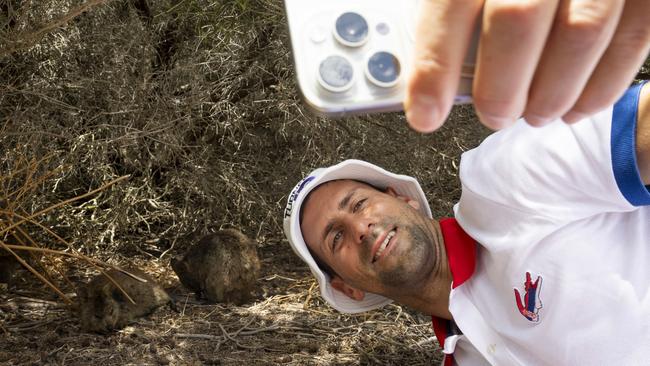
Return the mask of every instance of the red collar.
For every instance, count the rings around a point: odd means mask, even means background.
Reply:
[[[469,236],[460,226],[454,218],[448,218],[439,221],[444,241],[448,261],[452,276],[452,290],[461,285],[472,276],[475,268],[476,260],[476,241]],[[445,339],[449,333],[449,322],[448,320],[432,316],[432,322],[435,333],[441,347],[444,345]]]
[[[444,241],[447,257],[452,275],[452,290],[461,285],[472,276],[475,268],[476,258],[476,241],[467,234],[460,226],[454,218],[447,218],[439,221]]]

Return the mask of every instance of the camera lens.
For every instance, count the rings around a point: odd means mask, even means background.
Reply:
[[[375,84],[381,87],[393,87],[399,80],[401,68],[400,63],[396,56],[388,52],[381,51],[373,54],[368,60],[366,70],[367,77]]]
[[[348,89],[352,84],[354,73],[351,63],[345,58],[341,56],[332,55],[322,61],[319,66],[318,75],[318,79],[321,85],[326,89],[333,92],[342,92]]]
[[[338,41],[347,46],[355,47],[363,45],[368,37],[368,30],[369,32],[368,24],[364,18],[360,14],[352,12],[346,12],[338,17],[336,21],[334,34]]]

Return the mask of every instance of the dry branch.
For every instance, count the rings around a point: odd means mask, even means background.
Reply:
[[[9,251],[14,250],[20,250],[34,252],[38,252],[75,258],[83,260],[91,264],[103,274],[112,283],[122,292],[131,303],[135,304],[134,300],[129,295],[117,282],[100,267],[101,266],[117,270],[127,275],[140,282],[146,282],[148,281],[117,266],[106,263],[86,256],[80,253],[70,253],[58,250],[44,248],[19,245],[13,245],[5,244],[0,241],[3,247]]]
[[[95,194],[102,191],[107,188],[125,179],[129,178],[129,176],[122,176],[107,183],[98,188],[81,195],[63,201],[48,207],[29,216],[0,230],[0,235],[1,235],[18,226],[32,219],[55,209],[73,202],[77,201]]]
[[[37,30],[29,32],[23,32],[16,35],[13,39],[8,42],[10,46],[0,51],[0,57],[8,55],[23,49],[29,48],[37,43],[48,33],[55,29],[66,25],[69,21],[99,5],[109,2],[110,0],[90,0],[74,8],[64,15],[56,19],[49,22]]]
[[[2,241],[0,239],[0,246],[12,255],[13,255],[18,262],[32,273],[40,280],[44,283],[59,295],[67,304],[72,304],[72,301],[61,291],[58,288],[26,262]]]
[[[109,266],[102,262],[94,260],[79,253],[68,253],[31,246],[19,245],[20,246],[9,245],[0,240],[0,247],[9,253],[24,267],[34,274],[38,279],[49,287],[69,304],[73,303],[59,288],[37,271],[17,254],[13,251],[15,249],[19,250],[38,251],[51,254],[65,255],[85,260],[96,268],[114,284],[125,296],[131,303],[135,304],[135,302],[125,290],[110,276],[104,272],[98,264]],[[50,206],[33,214],[25,216],[19,215],[14,212],[7,210],[0,210],[8,219],[9,224],[5,227],[0,226],[0,235],[6,233],[15,228],[22,232],[20,225],[27,223],[33,223],[40,227],[66,245],[75,252],[75,249],[61,237],[55,234],[51,230],[32,219],[60,207],[100,192],[117,183],[128,178],[128,176],[122,176],[84,194],[69,199]],[[32,175],[35,170],[35,165],[32,165],[25,183],[22,187],[28,187],[33,182]],[[118,268],[115,268],[137,279],[141,280],[136,276]],[[14,222],[10,218],[14,216],[18,217],[20,221]],[[36,244],[27,234],[26,236],[31,243]]]

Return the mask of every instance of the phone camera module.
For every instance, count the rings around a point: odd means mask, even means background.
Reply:
[[[354,70],[352,64],[344,57],[336,55],[333,55],[326,58],[320,63],[318,73],[318,80],[322,87],[332,92],[343,92],[349,89],[353,83],[354,75]]]
[[[366,76],[375,85],[385,88],[391,87],[397,84],[399,80],[401,69],[400,63],[396,56],[389,52],[381,51],[373,54],[368,60],[366,66]]]
[[[377,24],[375,28],[377,32],[381,35],[388,35],[390,32],[390,28],[388,24],[384,22],[381,22]]]
[[[344,45],[351,47],[358,47],[364,44],[368,40],[369,29],[367,21],[360,14],[352,12],[345,12],[336,19],[334,34],[336,39]]]

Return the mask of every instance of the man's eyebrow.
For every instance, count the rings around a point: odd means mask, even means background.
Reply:
[[[338,209],[341,210],[345,209],[345,207],[347,207],[351,199],[358,189],[359,188],[354,188],[346,194],[346,196],[339,202]]]
[[[353,188],[355,189],[350,190],[341,200],[338,205],[338,210],[343,210],[348,206],[350,201],[356,192],[358,188]],[[334,225],[334,223],[330,220],[327,224],[323,232],[323,233],[321,241],[324,242],[328,234],[332,229]]]

